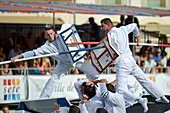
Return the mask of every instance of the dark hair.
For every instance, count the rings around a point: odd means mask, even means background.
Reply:
[[[108,24],[109,24],[109,23],[113,25],[112,20],[111,22],[110,18],[105,18],[101,20],[101,23]]]
[[[47,26],[49,27],[45,27],[45,31],[48,30],[54,29],[51,27],[53,26]]]
[[[84,88],[84,94],[86,94],[89,98],[90,99],[96,95],[96,91],[95,86],[89,85],[85,85]]]
[[[69,113],[81,113],[79,107],[75,106],[77,105],[73,105],[71,106],[70,107],[70,108],[68,112]]]
[[[94,18],[92,17],[90,17],[89,20],[90,23],[94,23]]]
[[[108,113],[108,111],[106,109],[102,108],[97,108],[96,113]]]
[[[111,84],[106,84],[106,86],[109,92],[110,91],[114,93],[116,92],[116,88]]]

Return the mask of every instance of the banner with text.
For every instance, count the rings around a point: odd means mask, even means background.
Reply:
[[[3,102],[9,102],[23,100],[27,100],[38,99],[40,95],[40,94],[44,87],[50,76],[41,76],[34,75],[30,76],[0,76],[0,86],[1,84],[0,91],[0,101]],[[74,87],[74,83],[77,81],[82,80],[86,80],[86,76],[84,75],[68,75],[63,77],[58,81],[56,81],[56,84],[53,92],[51,96],[51,98],[65,97],[70,100],[77,99],[78,99],[78,95]],[[170,88],[169,90],[170,84],[170,76],[168,76],[168,74],[149,74],[145,75],[148,76],[152,81],[156,83],[159,88],[166,94],[164,95],[170,95]],[[129,76],[128,83],[129,85],[133,86],[137,94],[147,95],[148,94],[136,80],[133,76]],[[110,82],[114,80],[116,75],[114,74],[110,74],[108,75],[102,74],[99,79],[105,78]]]
[[[15,101],[25,100],[27,96],[27,78],[24,76],[0,76],[0,102],[5,102],[12,101],[17,102]]]

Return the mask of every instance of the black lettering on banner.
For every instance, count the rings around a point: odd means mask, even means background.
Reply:
[[[20,87],[12,86],[7,86],[3,88],[3,90],[4,88],[3,93],[7,94],[8,93],[19,93],[20,91]]]
[[[73,84],[72,83],[71,81],[68,87],[67,86],[67,91],[73,92],[74,88]]]

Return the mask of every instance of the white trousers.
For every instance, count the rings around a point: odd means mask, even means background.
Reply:
[[[117,92],[123,95],[125,99],[126,102],[132,105],[135,101],[135,100],[139,98],[139,96],[129,91],[127,87],[128,81],[128,77],[129,75],[133,75],[136,79],[143,87],[143,88],[155,98],[159,98],[164,95],[162,91],[158,88],[156,84],[147,77],[141,69],[136,63],[133,57],[131,56],[127,57],[123,59],[120,59],[118,63],[116,65],[117,72],[116,73],[116,88]]]
[[[47,82],[40,96],[40,98],[49,98],[51,95],[55,87],[56,83],[64,74],[65,73],[68,71],[69,71],[70,68],[73,68],[73,65],[71,63],[67,62],[58,62],[58,63],[54,69],[53,73],[52,71],[52,75],[51,77]],[[89,62],[85,60],[84,62],[77,62],[75,65],[76,68],[85,73],[87,78],[91,80],[93,79],[97,79],[99,76],[99,74],[93,66]]]

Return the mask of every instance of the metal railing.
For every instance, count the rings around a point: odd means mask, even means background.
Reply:
[[[10,74],[7,73],[3,75],[51,75],[51,72],[52,72],[54,68],[44,68],[44,70],[50,70],[50,72],[49,72],[45,74],[38,73],[42,71],[37,68],[7,68],[9,69],[4,68],[0,68],[0,72],[3,71],[11,70],[11,71],[16,73]],[[170,73],[170,67],[156,67],[152,68],[140,68],[145,72],[143,73]],[[116,73],[116,69],[115,71],[114,67],[109,67],[102,73],[105,74],[109,74]],[[71,68],[70,71],[69,71],[64,74],[69,75],[75,74],[71,72],[71,69],[77,69],[75,68]],[[153,68],[153,71],[151,72],[149,72],[152,70]],[[83,72],[79,73],[77,74],[83,74],[81,73]],[[1,72],[0,75],[1,76],[2,76]],[[78,71],[80,72],[79,69]],[[151,70],[149,71],[147,70]]]

